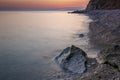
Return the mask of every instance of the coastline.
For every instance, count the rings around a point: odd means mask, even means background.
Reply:
[[[119,23],[120,17],[120,9],[116,9],[112,10],[93,10],[82,12],[77,11],[77,12],[75,11],[70,13],[81,14],[85,14],[90,17],[93,21],[89,23],[89,35],[90,43],[94,45],[95,48],[100,48],[101,51],[98,54],[96,59],[98,63],[98,66],[90,72],[88,72],[82,73],[84,74],[75,80],[120,80],[120,21]]]
[[[120,57],[120,21],[119,23],[120,17],[120,10],[118,9],[115,10],[92,10],[88,12],[87,12],[83,14],[87,14],[93,21],[89,24],[89,31],[90,29],[89,33],[90,43],[92,43],[95,47],[99,47],[101,48],[102,46],[102,49],[99,54],[98,52],[97,58],[96,58],[99,64],[98,65],[92,72],[84,74],[83,76],[76,80],[120,80],[120,59],[119,61]]]

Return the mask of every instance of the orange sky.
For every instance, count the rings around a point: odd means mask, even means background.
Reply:
[[[17,7],[44,7],[45,8],[49,7],[58,8],[73,7],[81,7],[86,6],[89,0],[0,0],[0,6],[6,7],[4,6],[10,7],[8,6]]]

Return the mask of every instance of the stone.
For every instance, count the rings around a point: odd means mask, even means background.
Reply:
[[[70,47],[68,47],[64,49],[59,55],[55,57],[55,62],[58,64],[60,64],[63,59],[64,59],[69,55],[70,51]]]
[[[55,58],[56,60],[59,64],[62,69],[69,72],[80,74],[84,73],[86,70],[86,63],[87,59],[86,61],[87,57],[86,59],[87,56],[85,52],[81,49],[73,45],[72,46],[65,49],[63,51],[60,55]]]
[[[79,34],[79,36],[80,38],[84,37],[84,34]]]
[[[78,13],[86,13],[86,10],[75,10],[71,12],[67,12],[69,13],[73,13],[77,14]]]

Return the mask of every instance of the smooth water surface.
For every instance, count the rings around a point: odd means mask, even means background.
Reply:
[[[49,76],[51,76],[51,74],[55,74],[54,75],[60,71],[59,67],[55,64],[53,60],[55,56],[56,56],[65,48],[72,45],[75,45],[81,48],[86,51],[89,55],[89,56],[94,57],[95,51],[91,50],[91,45],[89,45],[89,39],[87,36],[88,31],[89,33],[88,26],[88,22],[91,20],[86,15],[80,14],[81,15],[75,14],[68,14],[68,13],[63,11],[63,12],[58,11],[58,12],[53,11],[53,12],[46,11],[40,12],[0,12],[0,80],[49,80]],[[86,36],[82,38],[79,38],[79,34],[82,33]],[[57,78],[53,80],[59,80]]]

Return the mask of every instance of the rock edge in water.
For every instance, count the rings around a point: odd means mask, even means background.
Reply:
[[[91,59],[87,57],[87,55],[84,51],[79,48],[74,46],[70,47],[67,48],[63,50],[63,51],[60,55],[56,57],[56,61],[57,59],[60,65],[63,70],[68,71],[74,73],[80,74],[80,77],[75,80],[120,80],[120,45],[115,45],[107,48],[106,48],[103,50],[98,54],[98,58],[97,59],[99,63],[98,64],[99,65],[90,65],[94,63],[95,64],[96,64],[98,63],[93,61],[96,61],[93,59],[92,61]],[[90,69],[88,65],[92,66]]]
[[[81,49],[73,45],[70,47],[68,47],[62,51],[62,53],[58,56],[56,58],[57,63],[58,63],[63,70],[74,73],[79,73],[80,74],[85,72],[86,70],[86,61],[87,57],[86,59],[87,56],[85,52]]]
[[[63,50],[62,53],[55,58],[56,63],[65,71],[72,73],[79,74],[84,74],[84,73],[92,71],[95,67],[96,68],[98,63],[97,62],[95,58],[88,58],[86,53],[81,49],[73,45],[70,47],[68,47]]]

